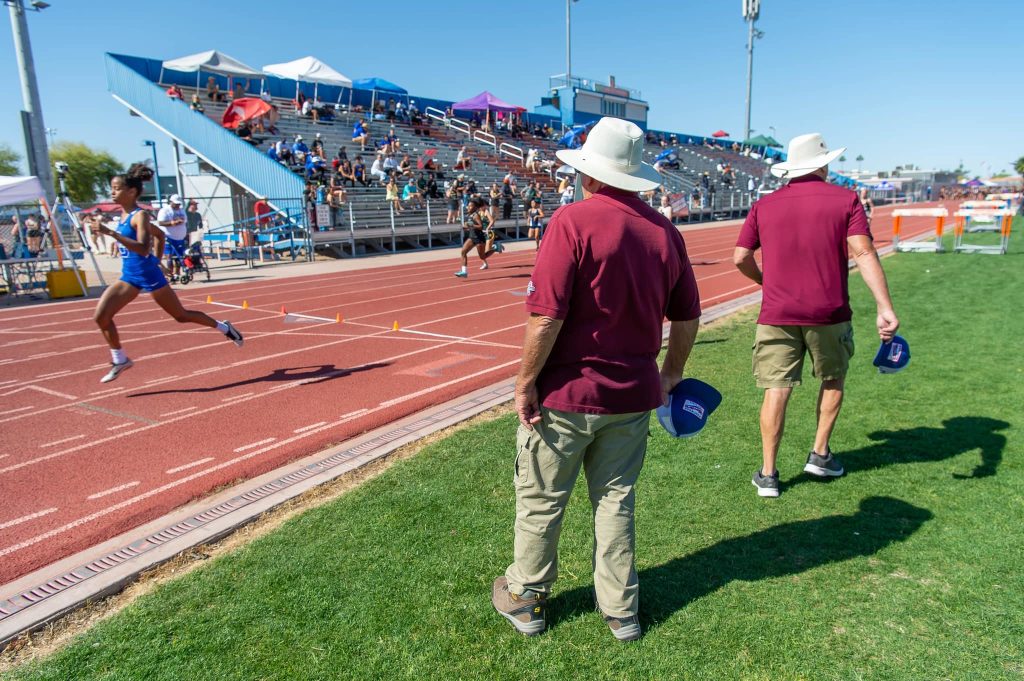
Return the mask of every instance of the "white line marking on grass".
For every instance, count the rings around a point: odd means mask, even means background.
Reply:
[[[248,397],[254,394],[253,392],[250,392],[242,394],[233,396],[221,399],[221,402],[227,402]]]
[[[0,529],[5,529],[34,519],[51,513],[56,511],[58,508],[50,508],[44,510],[23,516],[0,524]]]
[[[210,461],[214,460],[214,457],[208,457],[202,459],[173,468],[166,471],[167,474],[172,474],[177,473],[182,471],[202,464]]]
[[[141,483],[138,481],[134,481],[90,495],[86,498],[89,500],[93,500],[119,492],[136,486]]]
[[[160,414],[161,417],[171,416],[184,413],[198,409],[197,405],[188,407]]]
[[[40,448],[46,448],[87,437],[85,434],[78,435],[66,438],[56,441],[40,445]]]
[[[25,407],[22,407],[14,409],[5,410],[1,413],[7,414],[11,414],[29,410],[34,409],[34,406],[29,406]]]
[[[251,449],[267,444],[276,440],[276,438],[272,437],[260,441],[235,448],[232,452],[239,453],[246,450]]]
[[[325,421],[319,422],[302,427],[294,429],[293,432],[296,433],[300,433],[325,424]]]

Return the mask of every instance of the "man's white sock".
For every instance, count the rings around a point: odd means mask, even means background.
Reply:
[[[127,360],[127,355],[121,347],[116,349],[111,349],[112,362],[116,364],[124,364]]]

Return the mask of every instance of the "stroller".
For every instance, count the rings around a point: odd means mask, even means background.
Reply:
[[[201,242],[196,241],[186,251],[182,259],[180,276],[178,280],[180,284],[186,285],[196,277],[198,273],[205,272],[207,282],[211,280],[211,274],[202,252]]]

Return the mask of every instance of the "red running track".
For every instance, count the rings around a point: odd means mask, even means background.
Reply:
[[[515,374],[525,320],[523,297],[534,259],[533,250],[498,255],[487,273],[472,269],[468,281],[452,277],[455,259],[247,284],[184,288],[177,291],[186,305],[232,321],[247,337],[241,350],[212,330],[175,324],[144,294],[116,318],[123,343],[137,365],[112,384],[99,384],[110,356],[91,318],[94,299],[2,310],[0,323],[0,585],[149,521],[226,484],[253,477],[382,425]],[[757,290],[732,268],[731,255],[738,226],[691,231],[685,235],[705,309]],[[904,235],[930,230],[930,219],[905,220]],[[891,229],[888,218],[875,220],[879,244],[885,244]]]

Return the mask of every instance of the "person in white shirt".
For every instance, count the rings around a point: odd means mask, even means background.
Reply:
[[[387,181],[387,174],[384,170],[382,158],[381,154],[378,154],[373,162],[371,166],[370,173],[373,177],[383,184]]]
[[[181,260],[184,256],[187,236],[187,222],[185,212],[182,208],[182,200],[178,194],[172,194],[169,199],[169,205],[162,207],[158,213],[157,224],[166,235],[164,251],[167,256],[168,262],[167,266],[173,278],[177,278],[180,273]]]

